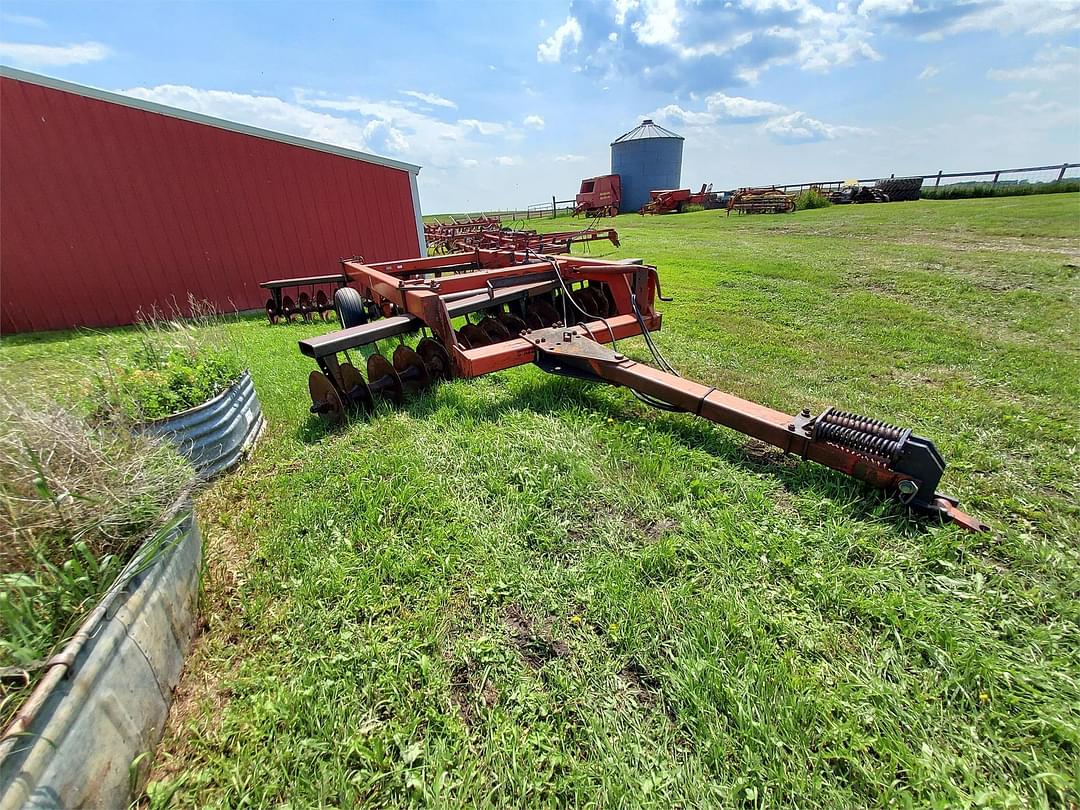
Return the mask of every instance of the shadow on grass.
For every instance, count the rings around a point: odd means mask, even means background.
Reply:
[[[451,410],[463,420],[479,423],[497,423],[505,416],[525,410],[541,414],[556,414],[575,408],[622,422],[647,422],[652,431],[668,436],[687,447],[704,451],[722,461],[777,480],[788,492],[841,504],[853,520],[878,522],[882,518],[880,507],[887,496],[866,484],[825,467],[809,463],[731,430],[684,413],[677,414],[655,411],[644,417],[632,401],[614,402],[601,394],[604,385],[557,377],[542,377],[534,381],[515,381],[492,402],[467,394],[468,381],[441,385],[420,396],[408,397],[400,410],[417,420],[428,419],[438,412]],[[332,426],[313,414],[298,428],[297,437],[306,444],[316,443],[328,436],[346,429],[350,421],[377,417],[381,408],[374,415],[355,408],[341,425]],[[888,512],[903,533],[912,536],[926,533],[933,520],[915,520],[897,503]]]

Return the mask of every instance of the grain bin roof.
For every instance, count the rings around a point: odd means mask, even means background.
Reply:
[[[680,140],[684,140],[683,137],[654,123],[653,119],[644,119],[639,126],[622,135],[611,143],[613,144],[629,141],[656,138],[671,138]]]

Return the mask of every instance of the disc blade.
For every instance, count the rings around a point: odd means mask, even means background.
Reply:
[[[486,316],[480,321],[479,326],[489,337],[493,343],[499,342],[510,339],[512,336],[505,326],[497,319],[491,316]]]
[[[392,401],[396,404],[400,404],[403,397],[403,388],[401,379],[391,363],[382,354],[374,353],[367,358],[368,384],[369,388],[373,394],[378,394]]]
[[[504,312],[497,315],[498,320],[507,330],[510,335],[514,336],[518,335],[528,327],[524,320],[513,314]]]
[[[471,348],[476,348],[491,345],[493,342],[486,331],[473,324],[467,324],[460,329],[460,333],[466,340]]]
[[[430,384],[430,376],[422,359],[418,353],[403,343],[395,349],[392,359],[394,368],[398,373],[403,384],[410,392],[418,392]]]
[[[311,412],[319,414],[328,422],[335,425],[340,423],[344,416],[344,408],[340,395],[327,376],[320,371],[312,371],[309,375],[309,391],[312,401]]]
[[[351,363],[346,362],[340,364],[339,368],[343,390],[347,403],[358,405],[367,410],[373,409],[374,403],[373,398],[361,374]]]
[[[417,344],[417,352],[423,361],[431,377],[437,379],[450,380],[452,376],[452,362],[449,354],[440,342],[426,336]]]

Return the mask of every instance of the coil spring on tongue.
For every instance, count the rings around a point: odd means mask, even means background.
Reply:
[[[829,408],[818,417],[815,435],[817,439],[828,441],[862,452],[882,457],[894,461],[898,458],[905,442],[911,434],[910,429],[906,429],[878,420],[843,411],[839,411]]]

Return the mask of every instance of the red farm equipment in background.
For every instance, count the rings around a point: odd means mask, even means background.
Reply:
[[[618,214],[621,201],[621,180],[619,174],[612,174],[583,180],[579,192],[575,198],[575,207],[573,211],[573,216],[581,213],[591,217],[609,216],[613,217]]]
[[[711,184],[703,184],[699,192],[693,193],[688,189],[655,190],[650,192],[651,199],[639,211],[642,215],[649,214],[684,213],[690,205],[700,205],[707,209],[719,207],[719,195],[713,192]]]

